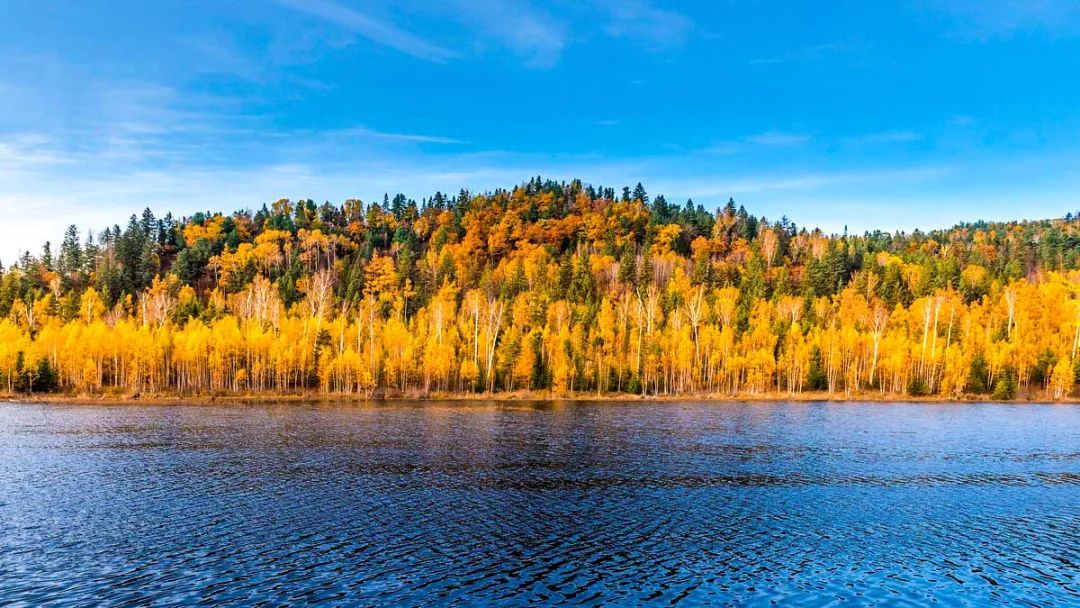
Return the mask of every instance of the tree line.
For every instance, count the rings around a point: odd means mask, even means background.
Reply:
[[[0,275],[0,388],[15,392],[188,394],[286,392],[429,394],[513,391],[657,395],[828,394],[1013,398],[1024,395],[1057,399],[1072,396],[1080,371],[1080,219],[961,224],[947,230],[833,235],[754,215],[731,200],[713,211],[689,200],[681,205],[648,194],[641,184],[620,189],[536,178],[509,190],[431,196],[418,202],[401,195],[369,203],[351,199],[339,205],[282,199],[254,210],[157,218],[150,210],[94,235],[69,227],[56,253],[47,242],[38,256],[26,253]]]

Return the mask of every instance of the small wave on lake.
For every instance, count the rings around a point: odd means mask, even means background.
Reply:
[[[598,403],[494,403],[237,406],[62,406],[0,404],[0,605],[344,604],[349,605],[806,605],[1080,605],[1080,407],[1045,405]]]

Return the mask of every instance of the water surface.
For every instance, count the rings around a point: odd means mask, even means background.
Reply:
[[[767,604],[802,605],[1049,605],[1080,604],[1080,407],[1043,405],[791,404],[418,403],[414,404],[235,406],[73,406],[0,404],[0,605],[146,605],[327,603],[358,605],[634,605]]]

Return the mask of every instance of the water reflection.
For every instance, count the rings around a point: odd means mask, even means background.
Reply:
[[[638,404],[494,403],[426,404],[143,407],[0,405],[0,604],[267,603],[325,602],[355,604],[694,604],[782,602],[786,604],[984,604],[991,601],[1037,605],[1080,603],[1080,408],[1057,406],[853,404]]]

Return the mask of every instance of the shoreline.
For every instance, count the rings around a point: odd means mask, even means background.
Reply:
[[[344,404],[449,402],[462,404],[488,402],[592,402],[657,404],[673,402],[743,403],[818,402],[843,403],[888,403],[965,404],[994,403],[1080,405],[1080,397],[1069,397],[1057,400],[1031,397],[1020,397],[1007,401],[994,400],[988,395],[966,395],[953,399],[936,396],[883,395],[879,393],[863,393],[848,395],[842,393],[806,392],[790,395],[786,393],[647,395],[579,393],[555,393],[544,391],[514,391],[494,393],[400,393],[372,395],[312,392],[306,393],[223,394],[155,394],[151,395],[125,394],[74,395],[70,394],[0,394],[0,401],[12,403],[72,405],[251,405],[271,403],[295,404],[308,403],[333,403]]]

